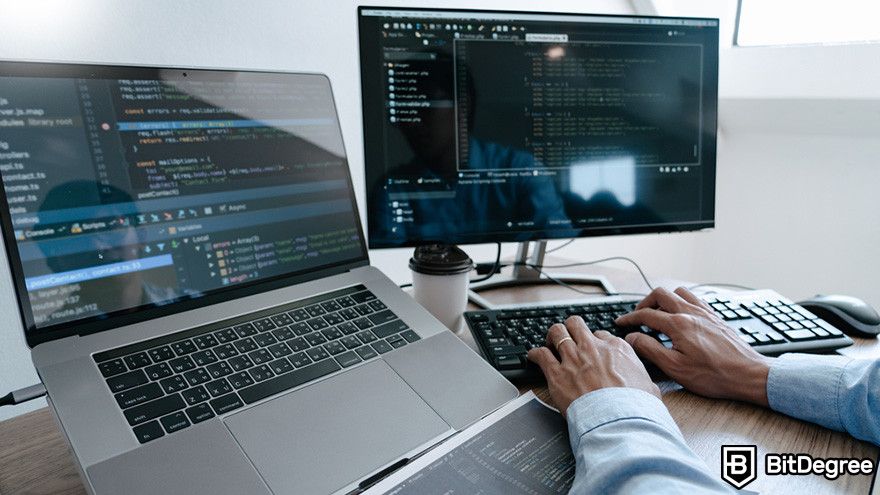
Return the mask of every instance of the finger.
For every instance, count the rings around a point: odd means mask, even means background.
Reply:
[[[625,336],[625,340],[635,351],[639,356],[657,365],[660,369],[665,371],[671,361],[674,350],[665,348],[659,341],[645,334],[637,333],[632,333]]]
[[[605,341],[610,341],[614,339],[615,338],[617,338],[609,332],[604,330],[600,330],[593,333],[593,335],[598,339]]]
[[[569,334],[573,339],[577,345],[588,344],[592,338],[592,334],[584,320],[579,316],[572,316],[565,320],[565,326]]]
[[[679,314],[673,315],[657,309],[646,308],[640,309],[620,317],[614,322],[620,326],[633,326],[646,325],[652,329],[658,331],[665,333],[673,338],[681,334],[682,318],[690,318]]]
[[[566,327],[558,323],[551,326],[547,335],[547,346],[556,350],[560,356],[562,361],[574,360],[576,357],[576,350],[577,346]],[[573,340],[565,340],[570,337]]]
[[[698,297],[685,287],[679,287],[674,290],[674,293],[678,295],[682,298],[689,303],[697,306],[710,312],[710,313],[714,313],[712,308],[704,301]]]
[[[662,287],[657,287],[636,306],[636,309],[653,308],[658,308],[668,312],[675,313],[683,312],[687,307],[687,303],[679,296]]]
[[[546,347],[537,347],[528,351],[527,358],[538,365],[541,369],[544,375],[548,376],[553,373],[560,364],[559,362],[550,350]]]

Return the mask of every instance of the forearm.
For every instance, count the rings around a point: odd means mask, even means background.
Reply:
[[[571,443],[577,464],[575,481],[570,494],[611,493],[731,493],[730,488],[709,471],[707,467],[686,444],[680,432],[662,402],[651,394],[631,388],[605,388],[590,393],[574,401],[567,410]]]
[[[821,356],[798,354],[788,354],[773,361],[767,380],[767,394],[770,407],[777,411],[799,419],[813,422],[834,430],[845,431],[854,437],[880,445],[880,360],[854,360],[841,356]]]

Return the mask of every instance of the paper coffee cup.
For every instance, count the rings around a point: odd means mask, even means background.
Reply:
[[[474,269],[474,263],[464,251],[457,247],[437,244],[417,247],[409,263],[413,278],[413,298],[454,333],[462,330],[463,314],[466,307],[468,296],[467,291],[469,280],[469,273]]]

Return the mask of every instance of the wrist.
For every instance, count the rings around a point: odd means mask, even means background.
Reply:
[[[767,385],[770,367],[772,363],[773,359],[765,356],[757,356],[738,372],[735,377],[733,398],[765,407],[769,407],[767,390]]]

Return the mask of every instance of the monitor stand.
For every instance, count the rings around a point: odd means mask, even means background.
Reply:
[[[550,273],[554,280],[552,280],[537,270],[527,265],[543,266],[548,241],[522,242],[518,245],[514,266],[511,274],[497,274],[486,281],[473,283],[469,286],[468,297],[470,302],[484,309],[493,309],[498,307],[477,293],[477,292],[509,287],[530,285],[553,284],[559,281],[569,284],[584,285],[592,285],[602,288],[607,296],[616,292],[606,277],[602,276],[565,273]],[[520,303],[525,306],[532,306],[528,303]],[[507,308],[511,305],[503,305]]]

